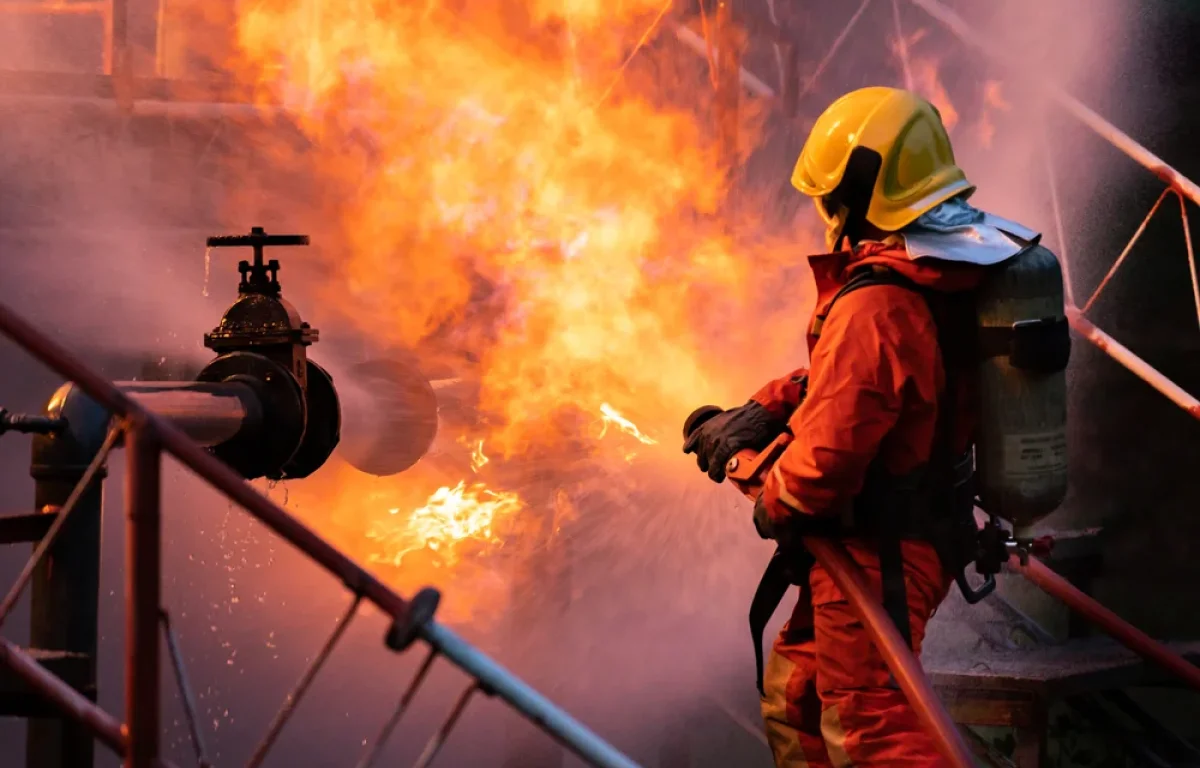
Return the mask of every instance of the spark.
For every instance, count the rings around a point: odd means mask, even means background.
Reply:
[[[603,426],[599,436],[601,439],[606,435],[610,425],[614,425],[617,429],[630,435],[645,445],[656,445],[657,441],[642,433],[640,429],[631,421],[622,415],[608,403],[602,403],[600,409],[603,420]]]

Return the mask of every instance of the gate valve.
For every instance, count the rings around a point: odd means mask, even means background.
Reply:
[[[262,420],[268,427],[255,436],[213,448],[213,453],[240,471],[247,479],[264,476],[270,479],[303,478],[322,465],[340,440],[340,407],[330,374],[307,357],[307,348],[318,341],[319,335],[282,296],[278,275],[280,266],[277,260],[264,261],[264,247],[305,246],[310,242],[308,235],[266,233],[262,227],[254,227],[248,235],[212,236],[205,241],[209,248],[252,247],[254,260],[239,262],[238,299],[227,309],[217,327],[204,336],[204,345],[219,355],[200,372],[197,380],[207,382],[239,381],[254,388],[264,412]]]

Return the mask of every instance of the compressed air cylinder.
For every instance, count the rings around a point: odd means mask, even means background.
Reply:
[[[976,308],[983,359],[979,366],[980,421],[977,448],[977,479],[982,509],[1021,528],[1031,524],[1059,507],[1067,491],[1067,419],[1065,370],[1071,342],[1064,310],[1062,270],[1054,253],[1039,245],[1032,245],[1011,259],[992,267],[978,294]]]

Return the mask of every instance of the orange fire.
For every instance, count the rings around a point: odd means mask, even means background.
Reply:
[[[483,452],[484,440],[480,439],[477,444],[471,447],[470,466],[472,471],[478,473],[484,466],[490,462],[489,457]]]
[[[464,548],[472,544],[498,543],[497,526],[521,510],[524,504],[516,493],[494,491],[481,484],[466,485],[465,480],[452,487],[442,487],[435,491],[423,506],[404,515],[399,508],[388,509],[388,518],[383,518],[367,532],[367,538],[378,543],[383,551],[372,556],[371,561],[401,566],[406,555],[424,549],[437,554],[441,565],[454,566],[461,557]]]
[[[906,38],[903,47],[911,56],[909,65],[915,91],[927,99],[937,108],[948,131],[952,131],[959,121],[959,113],[951,101],[947,91],[942,82],[940,69],[942,64],[940,57],[930,53],[919,52],[918,43],[925,39],[928,32],[924,29],[918,29]],[[901,47],[898,40],[894,44],[898,51]]]
[[[424,462],[399,477],[372,478],[337,462],[290,488],[292,510],[403,591],[462,578],[471,590],[446,589],[451,615],[469,614],[504,578],[486,555],[511,543],[545,542],[578,511],[553,476],[537,494],[500,476],[529,455],[556,457],[558,445],[584,443],[594,462],[652,462],[661,435],[676,434],[686,414],[700,403],[740,403],[768,377],[803,365],[804,325],[813,298],[803,255],[819,249],[815,217],[803,217],[813,232],[769,228],[762,218],[768,206],[742,203],[725,217],[729,177],[715,142],[712,84],[703,58],[658,44],[667,0],[480,0],[472,2],[258,0],[237,5],[237,54],[224,66],[265,100],[292,108],[291,120],[307,140],[302,161],[327,193],[328,261],[313,318],[319,326],[331,315],[356,326],[376,344],[412,349],[429,342],[453,361],[468,360],[479,385],[480,427],[462,439],[462,467],[448,471]],[[948,128],[959,122],[922,29],[905,40],[915,87],[937,105]],[[763,194],[767,201],[794,198],[783,170]],[[743,146],[756,144],[753,105],[741,108]],[[295,162],[294,149],[262,146],[262,161]],[[1001,109],[998,89],[987,103]]]
[[[608,403],[603,403],[600,407],[602,418],[602,427],[599,437],[603,438],[607,433],[609,427],[614,426],[619,430],[631,436],[644,445],[656,445],[657,441],[647,436],[631,421],[622,415]]]
[[[693,318],[695,306],[707,300],[727,304],[744,294],[751,260],[736,257],[724,233],[703,223],[722,201],[727,177],[694,112],[668,106],[646,91],[637,58],[622,70],[628,51],[659,16],[662,0],[478,3],[457,16],[440,3],[382,3],[365,0],[320,4],[289,0],[265,0],[246,7],[238,27],[243,77],[251,78],[264,96],[303,107],[296,120],[313,142],[318,171],[354,190],[340,211],[345,249],[335,267],[326,302],[375,335],[382,327],[395,344],[412,346],[447,324],[472,324],[472,285],[481,280],[496,288],[501,306],[488,322],[483,358],[482,405],[499,426],[486,440],[498,455],[507,456],[544,437],[546,427],[563,407],[586,410],[627,391],[674,423],[698,393],[722,388],[721,366],[709,358]],[[351,129],[370,138],[370,153],[343,137]],[[690,58],[698,85],[706,82],[701,60]]]
[[[709,128],[712,91],[703,61],[690,52],[639,43],[660,36],[665,0],[535,0],[529,3],[486,0],[457,13],[449,2],[263,0],[239,6],[234,74],[268,101],[293,107],[293,120],[309,142],[303,158],[328,191],[338,231],[318,310],[359,327],[377,343],[413,349],[437,334],[439,351],[469,359],[478,373],[481,428],[464,447],[471,455],[464,472],[486,473],[491,491],[421,465],[398,478],[371,478],[339,465],[292,487],[304,519],[405,590],[471,571],[479,552],[506,541],[545,538],[545,519],[557,529],[570,498],[504,487],[497,474],[530,453],[553,456],[558,442],[592,444],[598,461],[628,461],[657,443],[651,435],[674,434],[690,409],[703,402],[739,402],[761,382],[764,350],[778,350],[781,374],[801,363],[791,351],[802,349],[803,258],[807,248],[789,231],[776,240],[754,217],[755,205],[742,205],[737,222],[719,221],[729,179]],[[763,306],[764,286],[793,286],[788,306]],[[602,453],[589,429],[599,402],[606,448]],[[670,83],[657,80],[667,55],[681,56]],[[487,286],[487,302],[477,299],[479,285]]]

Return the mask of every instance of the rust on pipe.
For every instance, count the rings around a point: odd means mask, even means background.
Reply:
[[[1079,589],[1036,558],[1030,557],[1023,563],[1016,554],[1010,557],[1009,565],[1048,594],[1061,601],[1074,611],[1103,630],[1126,647],[1184,681],[1192,688],[1200,691],[1200,668],[1132,625]]]
[[[1156,369],[1085,318],[1076,307],[1066,307],[1066,314],[1071,326],[1085,338],[1111,357],[1183,409],[1194,418],[1200,419],[1200,400],[1194,397]]]
[[[132,420],[125,441],[127,470],[126,479],[126,718],[131,735],[130,746],[125,759],[125,768],[155,768],[159,755],[159,691],[160,685],[159,642],[161,558],[161,448],[153,426]]]
[[[125,755],[128,739],[125,728],[113,717],[45,668],[11,641],[0,636],[0,661],[7,665],[32,688],[54,704],[69,717],[88,727],[98,739],[119,756]]]
[[[938,746],[940,752],[952,765],[962,768],[972,768],[975,764],[973,756],[956,725],[938,698],[915,656],[881,605],[873,595],[863,572],[840,543],[825,538],[803,537],[804,545],[831,577],[861,618],[864,626],[921,721]]]

